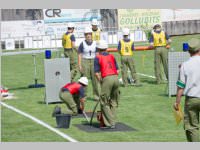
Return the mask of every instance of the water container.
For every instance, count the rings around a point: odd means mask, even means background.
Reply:
[[[58,114],[54,117],[56,117],[57,128],[69,128],[70,127],[71,115],[72,114]]]
[[[46,50],[45,53],[45,58],[47,59],[51,59],[51,50]]]
[[[183,43],[183,51],[188,51],[189,50],[189,46],[188,43]]]

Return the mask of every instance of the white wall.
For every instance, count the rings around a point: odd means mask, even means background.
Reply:
[[[200,9],[161,9],[161,21],[163,22],[176,21],[191,20],[200,20]]]

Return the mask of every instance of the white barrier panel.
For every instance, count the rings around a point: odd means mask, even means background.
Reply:
[[[30,49],[35,48],[33,49],[48,48],[62,48],[62,35],[43,35],[39,36],[27,36],[15,38],[4,38],[0,40],[5,41],[7,40],[7,46],[4,48],[7,49],[28,48]],[[122,39],[123,37],[122,32],[117,32],[111,31],[113,32],[101,32],[100,38],[105,40],[108,41],[109,44],[118,44],[118,41]],[[144,31],[138,30],[134,31],[131,31],[130,38],[131,40],[136,41],[146,41],[147,39]],[[83,37],[76,37],[75,35],[76,40],[75,45],[78,47],[80,44],[85,38]],[[15,47],[15,44],[17,41],[17,44],[23,44],[19,46],[21,47]],[[14,40],[14,45],[12,45],[12,44]],[[14,47],[11,47],[11,45],[14,46]],[[79,33],[82,34],[84,33]],[[24,43],[24,47],[23,45]],[[8,42],[9,41],[11,42]]]
[[[5,42],[5,48],[9,50],[14,50],[15,48],[15,43],[14,39],[6,39]]]
[[[123,39],[123,35],[122,32],[118,32],[117,35],[118,37],[118,41],[122,39]]]
[[[112,44],[112,36],[110,35],[108,35],[108,44]]]
[[[24,40],[24,48],[33,48],[33,38],[31,37],[25,37]]]
[[[168,70],[169,82],[168,86],[169,90],[168,89],[169,93],[168,92],[169,96],[174,95],[176,95],[177,89],[176,83],[178,79],[179,69],[179,65],[185,61],[189,59],[189,57],[190,57],[188,52],[169,52],[168,55]]]
[[[135,42],[140,41],[146,41],[147,40],[145,32],[141,30],[137,30],[133,32],[135,33],[131,34],[133,35],[133,38],[130,38],[135,40],[133,41],[137,41]]]
[[[56,35],[52,35],[50,36],[51,40],[51,48],[57,48],[56,37]]]
[[[33,41],[33,48],[43,48],[43,44],[42,46],[43,42],[44,41]]]
[[[57,47],[62,47],[62,40],[56,40],[56,43]]]
[[[113,42],[112,40],[113,43],[111,44],[118,44],[118,39],[117,34],[114,34],[113,37]]]
[[[45,76],[45,100],[47,104],[50,103],[56,102],[60,102],[59,94],[60,88],[64,86],[65,84],[70,82],[71,77],[70,72],[69,58],[56,58],[54,59],[46,59],[44,60]]]
[[[46,47],[51,48],[51,40],[50,36],[43,36],[42,39],[43,37],[42,41],[43,39],[42,43],[43,41],[42,47],[44,48],[48,48]]]
[[[108,41],[108,32],[101,32],[100,39],[107,41]]]

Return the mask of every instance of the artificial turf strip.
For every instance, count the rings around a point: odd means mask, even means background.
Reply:
[[[93,123],[92,126],[87,123],[79,124],[75,124],[75,125],[77,128],[86,132],[125,132],[138,131],[132,127],[129,126],[124,123],[118,122],[117,121],[115,128],[113,129],[103,129],[99,127],[99,123]]]
[[[72,118],[84,118],[84,115],[83,114],[79,114],[75,116],[72,116]],[[88,117],[91,117],[92,116],[92,112],[85,112]],[[93,119],[97,117],[97,113],[95,112],[93,117],[95,117]]]

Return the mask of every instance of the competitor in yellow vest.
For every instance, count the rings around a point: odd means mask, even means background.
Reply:
[[[77,72],[77,67],[74,55],[75,55],[76,48],[75,45],[75,37],[73,33],[74,31],[74,24],[72,23],[68,23],[68,28],[67,32],[63,34],[62,39],[62,45],[64,49],[64,53],[65,57],[70,59],[70,65],[71,75],[71,79],[73,82],[75,78],[78,71]]]
[[[97,19],[93,19],[91,24],[92,26],[92,40],[95,41],[99,41],[100,39],[101,30],[102,29],[98,28],[98,23]]]
[[[139,79],[136,74],[136,72],[135,65],[133,57],[134,43],[133,41],[129,39],[129,36],[130,32],[128,28],[124,28],[123,31],[123,39],[119,41],[118,46],[118,50],[121,56],[121,68],[122,78],[124,86],[128,86],[128,82],[130,82],[132,82],[132,81],[130,78],[129,81],[128,81],[128,77],[127,73],[128,69],[128,67],[131,73],[132,79],[134,80],[133,85],[140,86],[141,86]]]
[[[171,44],[171,40],[170,38],[167,34],[167,33],[162,30],[161,25],[157,24],[153,27],[153,30],[149,41],[151,46],[153,46],[155,48],[154,55],[154,64],[156,80],[157,84],[165,83],[162,75],[161,68],[161,63],[163,66],[165,75],[168,80],[168,49],[170,42]]]

